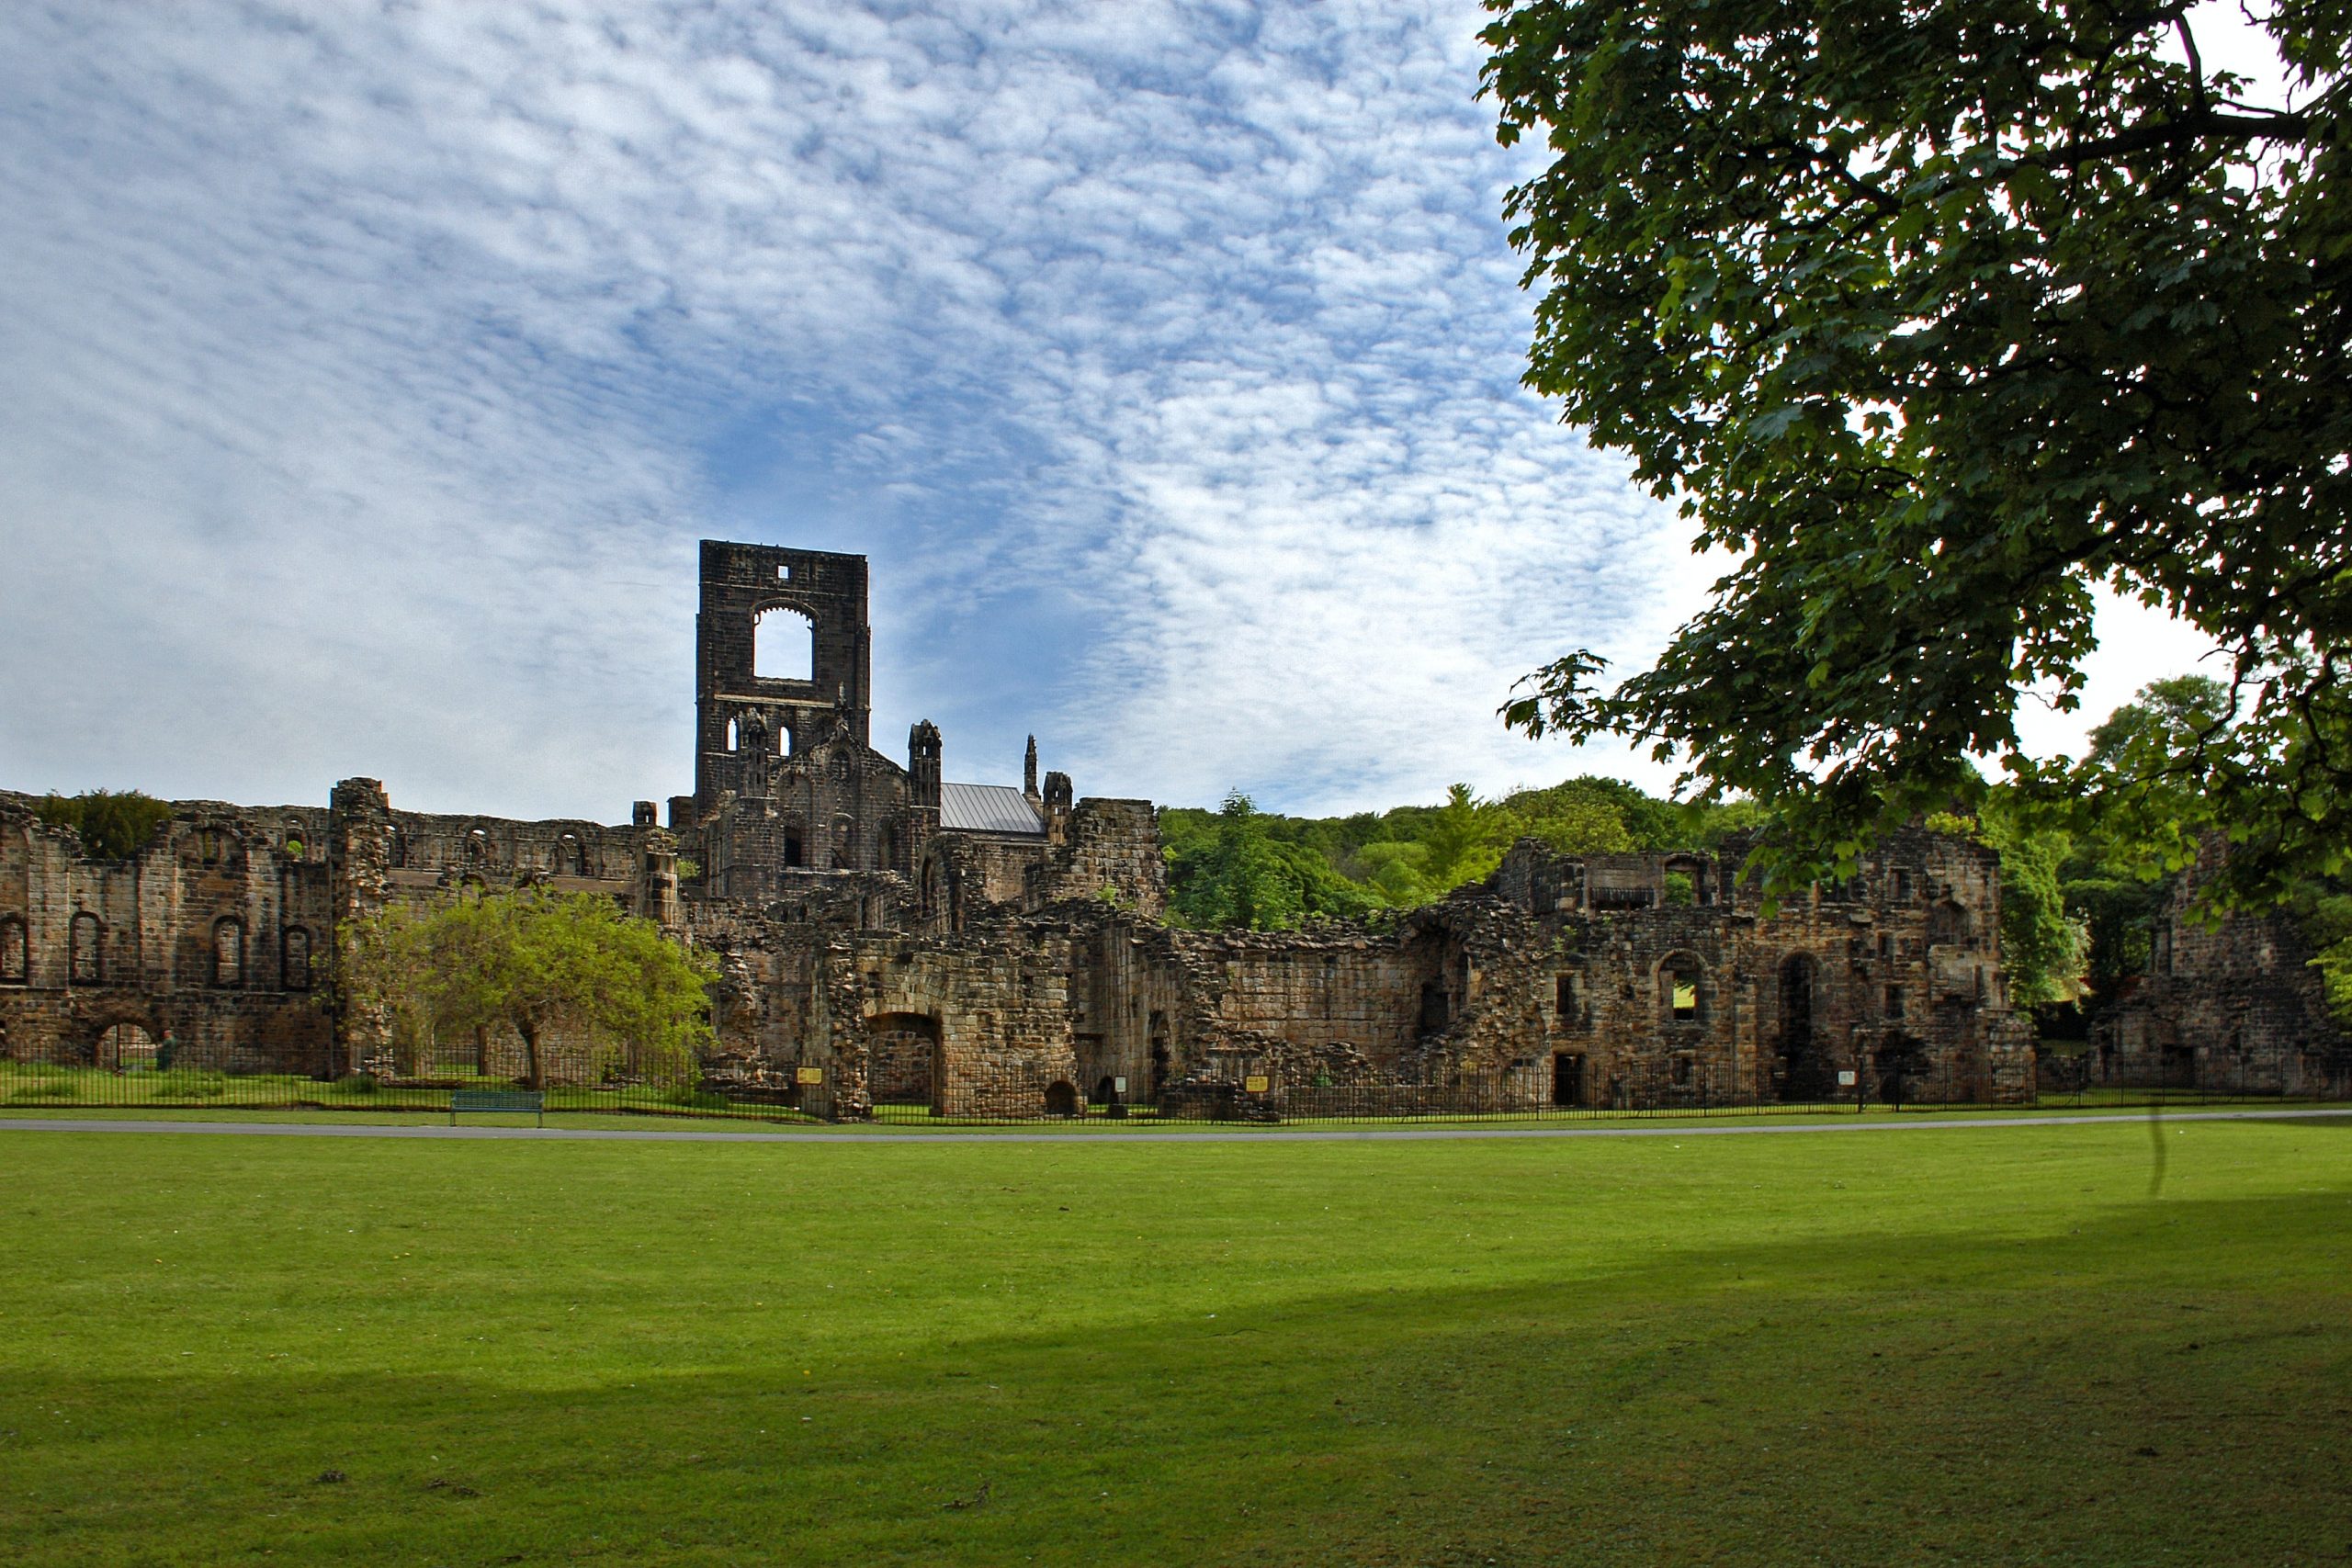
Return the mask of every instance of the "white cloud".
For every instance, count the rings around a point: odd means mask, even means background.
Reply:
[[[0,710],[0,783],[317,801],[336,776],[379,773],[404,806],[601,816],[686,786],[695,538],[756,536],[873,556],[879,745],[926,716],[946,726],[951,774],[1007,777],[1029,728],[1086,791],[1204,802],[1235,784],[1294,808],[1359,807],[1602,767],[1660,783],[1658,769],[1506,735],[1493,713],[1521,672],[1584,643],[1636,662],[1693,602],[1708,575],[1679,558],[1681,528],[1516,385],[1528,320],[1497,216],[1502,186],[1529,165],[1492,143],[1470,0],[1381,0],[1262,10],[1232,3],[498,6],[444,4],[11,7],[0,15],[0,350],[12,394],[0,407],[0,618],[12,633]]]

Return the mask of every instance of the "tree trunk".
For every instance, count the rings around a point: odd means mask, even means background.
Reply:
[[[544,1075],[537,1038],[537,1027],[534,1021],[526,1016],[519,1016],[514,1021],[526,1047],[526,1087],[535,1091],[544,1090]]]

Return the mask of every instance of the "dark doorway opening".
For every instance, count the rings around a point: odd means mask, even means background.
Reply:
[[[926,1014],[898,1012],[875,1015],[867,1021],[868,1073],[871,1095],[876,1104],[926,1104],[934,1115],[943,1112],[944,1078],[939,1021]]]
[[[1079,1114],[1079,1098],[1075,1088],[1066,1081],[1057,1080],[1046,1087],[1045,1093],[1046,1111],[1048,1115],[1061,1117],[1073,1117]]]
[[[1554,1055],[1553,1065],[1552,1103],[1555,1107],[1582,1107],[1585,1103],[1585,1057],[1580,1055],[1562,1053]]]
[[[1784,1101],[1818,1101],[1831,1098],[1832,1071],[1817,1039],[1814,1020],[1819,964],[1810,955],[1799,954],[1787,959],[1780,970],[1780,1005],[1779,1098]]]

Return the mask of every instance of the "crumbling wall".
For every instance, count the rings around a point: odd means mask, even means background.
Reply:
[[[2217,840],[2206,845],[2197,866],[2181,879],[2154,934],[2150,969],[2123,998],[2093,1018],[2093,1057],[2098,1081],[2132,1087],[2209,1088],[2235,1092],[2335,1095],[2352,1093],[2352,1039],[2329,1011],[2308,938],[2289,914],[2233,915],[2215,922],[2197,909],[2199,894],[2218,871],[2225,847]]]
[[[1153,807],[1145,800],[1091,798],[1080,802],[1068,814],[1060,840],[1024,866],[1021,896],[1023,908],[1034,912],[1054,904],[1075,899],[1100,898],[1148,920],[1162,919],[1166,906],[1166,868]]]
[[[117,1024],[135,1024],[177,1066],[244,1071],[319,1072],[327,1069],[328,1021],[321,1009],[333,923],[326,862],[325,812],[309,807],[239,808],[211,802],[173,803],[172,815],[147,843],[119,863],[92,859],[74,832],[40,822],[33,796],[0,793],[0,1047],[16,1059],[98,1065],[101,1038]]]

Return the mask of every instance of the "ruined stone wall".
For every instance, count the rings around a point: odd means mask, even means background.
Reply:
[[[1096,897],[1148,919],[1160,919],[1166,908],[1166,868],[1153,807],[1145,800],[1089,798],[1077,804],[1064,822],[1062,839],[1024,868],[1021,896],[1024,908],[1034,912],[1054,903]]]
[[[327,876],[325,812],[306,807],[243,809],[209,802],[178,803],[154,837],[125,861],[105,863],[86,856],[77,834],[40,822],[32,796],[0,793],[0,1039],[14,1058],[96,1064],[99,1038],[117,1023],[135,1024],[161,1043],[167,1035],[177,1065],[249,1071],[322,1071],[326,1066],[326,1019],[314,1002],[323,992],[333,919]]]
[[[493,889],[537,882],[566,890],[608,891],[635,878],[647,834],[659,830],[649,825],[603,825],[577,819],[518,820],[475,815],[453,816],[388,810],[390,832],[386,869],[404,874],[399,880],[404,887],[457,884],[470,877]]]
[[[929,840],[920,874],[920,905],[922,929],[934,934],[949,934],[990,910],[1020,908],[1033,871],[1049,850],[1042,839],[944,830]]]
[[[756,782],[755,793],[721,795],[700,829],[707,896],[760,901],[773,896],[777,876],[798,870],[891,871],[912,874],[928,818],[912,805],[908,772],[839,730],[810,753],[770,761],[746,779]]]
[[[1026,1118],[1076,1107],[1082,1095],[1071,1027],[1073,978],[1079,968],[1072,932],[1053,923],[994,918],[940,940],[867,932],[834,942],[830,953],[831,983],[823,988],[842,1113],[861,1114],[873,1101],[877,1045],[886,1075],[924,1080],[929,1103],[947,1116]],[[936,1063],[910,1061],[909,1034],[936,1032]]]
[[[1481,897],[1462,894],[1418,919],[1446,933],[1441,980],[1453,1004],[1472,1015],[1432,1043],[1467,1067],[1510,1074],[1546,1099],[1566,1103],[1697,1103],[1725,1099],[1807,1100],[1860,1097],[1955,1101],[2030,1100],[2033,1092],[2030,1030],[2007,1010],[1999,964],[1997,860],[1983,847],[1915,829],[1889,836],[1849,883],[1814,890],[1765,917],[1758,897],[1736,886],[1741,845],[1726,855],[1555,856],[1530,840],[1513,849]]]
[[[2181,879],[2154,934],[2150,971],[2124,997],[2093,1019],[2093,1066],[2098,1081],[2124,1086],[2203,1087],[2254,1093],[2337,1094],[2352,1092],[2352,1039],[2331,1014],[2320,977],[2308,964],[2313,950],[2299,925],[2287,914],[2230,916],[2216,925],[2194,909],[2200,890],[2218,871],[2222,845],[2208,843],[2198,865]]]
[[[1423,982],[1432,969],[1430,956],[1396,937],[1348,924],[1324,930],[1277,933],[1172,931],[1168,934],[1178,981],[1171,1042],[1182,1077],[1274,1074],[1288,1082],[1310,1083],[1321,1077],[1347,1084],[1414,1077]]]

